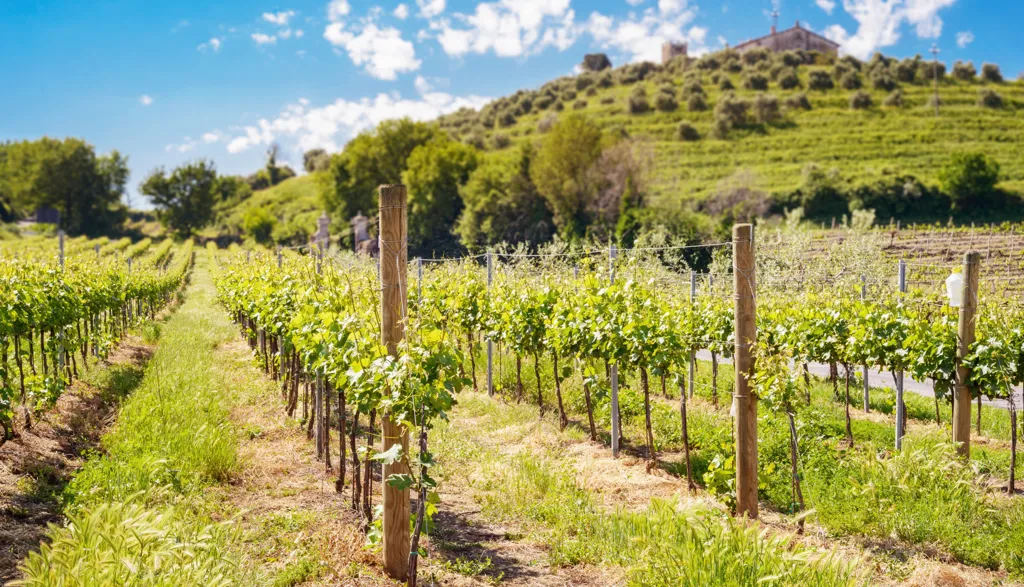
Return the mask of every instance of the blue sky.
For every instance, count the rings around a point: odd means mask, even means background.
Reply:
[[[656,57],[662,40],[687,40],[693,55],[767,33],[772,9],[780,10],[780,28],[799,22],[840,42],[844,51],[864,58],[877,49],[898,57],[924,53],[937,42],[944,62],[959,59],[999,63],[1008,79],[1024,70],[1020,41],[1005,23],[1024,21],[1024,3],[1019,0],[658,0],[380,0],[125,1],[9,0],[0,4],[0,63],[7,82],[0,93],[0,139],[82,136],[103,152],[116,148],[130,157],[132,194],[148,171],[201,157],[213,159],[222,173],[248,174],[260,167],[268,144],[279,142],[283,159],[299,170],[302,151],[316,146],[339,150],[350,137],[384,119],[405,115],[426,120],[462,106],[478,107],[488,100],[571,73],[586,52],[605,51],[616,64]]]

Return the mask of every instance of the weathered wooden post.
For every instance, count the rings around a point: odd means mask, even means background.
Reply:
[[[613,456],[617,458],[620,448],[620,434],[619,401],[618,374],[617,363],[612,363],[610,367],[611,403],[611,441]],[[613,244],[609,246],[609,280],[610,284],[614,284],[615,278],[615,269],[614,265],[617,254],[617,249]]]
[[[404,185],[382,185],[379,189],[381,304],[381,340],[392,356],[397,356],[397,346],[404,338],[404,327],[407,305],[406,279],[407,273],[407,193]],[[383,517],[382,522],[384,563],[385,573],[398,580],[406,580],[410,547],[410,491],[394,488],[386,481],[393,475],[408,474],[407,462],[404,458],[391,464],[384,464],[382,474],[383,500]],[[384,413],[382,421],[382,451],[386,452],[396,444],[400,444],[403,455],[408,455],[409,435],[405,428],[393,420],[390,413]]]
[[[969,375],[968,369],[963,365],[963,361],[968,355],[975,339],[977,299],[980,268],[980,253],[970,252],[965,255],[963,270],[963,287],[959,314],[956,386],[954,390],[953,421],[953,441],[957,446],[958,454],[968,459],[970,455],[971,397],[970,389],[966,383]]]
[[[493,341],[488,338],[487,345],[487,391],[489,396],[493,396],[494,391],[493,382]],[[488,300],[490,300],[490,292],[493,280],[493,253],[489,250],[486,255],[487,269],[487,290]]]
[[[59,254],[59,261],[60,269],[63,271],[65,267],[65,231],[62,229],[58,230]]]
[[[756,343],[755,266],[753,239],[753,227],[749,224],[738,224],[733,229],[735,311],[735,376],[734,409],[735,415],[737,515],[754,519],[758,518],[757,400],[752,393],[749,379],[754,373],[754,362],[750,348]]]

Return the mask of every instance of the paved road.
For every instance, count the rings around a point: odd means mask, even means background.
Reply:
[[[904,374],[904,391],[914,393],[926,397],[934,397],[932,381],[927,379],[924,383],[913,380],[908,374]],[[886,387],[895,389],[895,380],[893,374],[870,369],[867,374],[871,388],[881,388]],[[828,364],[809,363],[808,368],[811,374],[817,376],[825,378],[829,376],[830,369]],[[1014,397],[1017,406],[1024,406],[1024,393],[1020,388],[1016,388]],[[1001,400],[996,401],[984,401],[988,405],[1004,408],[1008,408],[1008,402]],[[696,354],[698,359],[704,361],[711,361],[711,354],[707,351],[701,351]],[[853,390],[851,388],[851,400],[856,405],[860,405],[862,395],[858,393],[855,399]],[[731,360],[719,358],[719,362],[731,364]],[[859,367],[855,370],[858,374],[862,372],[863,367]],[[844,375],[842,367],[840,367],[840,376]]]

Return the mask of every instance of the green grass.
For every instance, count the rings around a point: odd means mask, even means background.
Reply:
[[[634,85],[599,89],[595,96],[577,96],[587,101],[587,107],[575,111],[568,102],[564,112],[581,112],[605,128],[646,140],[654,154],[651,181],[652,203],[666,206],[692,199],[702,199],[715,192],[721,182],[739,170],[752,171],[758,189],[773,193],[788,192],[800,186],[802,171],[809,162],[839,170],[844,177],[861,183],[887,175],[911,174],[928,184],[935,184],[937,171],[953,151],[981,151],[995,158],[1002,166],[1004,189],[1024,193],[1024,160],[1019,155],[1020,136],[1024,136],[1024,83],[985,84],[948,81],[939,87],[943,103],[939,119],[926,104],[932,90],[928,85],[903,84],[904,106],[896,109],[881,106],[889,92],[864,89],[871,94],[875,106],[868,110],[854,111],[849,108],[850,91],[837,88],[831,91],[781,90],[773,81],[767,90],[784,102],[787,97],[803,91],[812,103],[811,111],[787,111],[782,122],[736,130],[725,140],[711,138],[714,106],[722,93],[705,72],[703,82],[709,110],[688,113],[685,98],[676,112],[653,111],[637,115],[629,114],[625,104]],[[537,123],[556,112],[550,109],[520,116],[511,127],[487,130],[488,139],[497,134],[509,136],[512,144],[543,139]],[[1005,107],[996,111],[976,106],[979,88],[994,88],[1004,98]],[[702,135],[701,141],[687,142],[676,140],[676,129],[683,120],[692,124]],[[731,74],[737,97],[751,98],[759,93],[742,88],[742,74]],[[663,79],[642,81],[652,105]],[[514,148],[497,151],[491,156],[511,158]],[[801,67],[800,77],[806,88],[808,67]],[[679,94],[682,79],[670,78]],[[612,104],[600,104],[606,97]]]

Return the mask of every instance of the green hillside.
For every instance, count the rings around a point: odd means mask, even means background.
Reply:
[[[315,231],[316,220],[322,213],[323,209],[319,199],[315,175],[310,174],[290,178],[270,188],[253,192],[251,196],[239,202],[226,202],[219,207],[215,223],[204,232],[204,236],[230,235],[237,236],[243,234],[246,216],[254,209],[264,210],[276,219],[272,236],[275,242],[298,244],[305,242],[310,234]]]
[[[947,160],[951,151],[981,151],[996,159],[1002,167],[1004,189],[1024,193],[1024,160],[1020,149],[1024,135],[1024,82],[987,83],[955,80],[947,75],[940,84],[941,111],[938,119],[929,103],[934,88],[918,74],[916,83],[899,83],[903,98],[902,107],[884,106],[889,90],[872,90],[866,62],[860,78],[873,103],[867,110],[852,110],[849,99],[856,91],[839,88],[825,91],[808,90],[808,77],[813,69],[832,73],[832,66],[797,66],[800,87],[784,90],[772,79],[774,66],[743,64],[744,71],[706,70],[693,61],[671,67],[652,66],[640,82],[627,83],[643,71],[635,66],[555,80],[534,91],[527,91],[496,101],[479,113],[464,111],[441,118],[441,125],[463,140],[504,154],[519,142],[540,139],[544,129],[561,110],[581,112],[609,131],[651,141],[654,158],[649,191],[654,205],[707,196],[721,181],[742,169],[751,171],[759,189],[778,194],[798,188],[804,167],[811,163],[838,169],[845,179],[866,182],[883,175],[912,175],[928,184],[934,183],[938,167]],[[712,136],[716,104],[727,92],[751,101],[764,92],[778,97],[782,119],[766,124],[752,124],[732,130],[723,141]],[[689,111],[687,86],[697,82],[706,95],[705,111]],[[628,98],[639,86],[645,90],[651,111],[631,115]],[[663,87],[670,87],[679,107],[674,111],[657,111],[654,101]],[[978,105],[980,90],[992,89],[1002,97],[1003,107],[987,109]],[[744,89],[744,78],[752,73],[761,73],[770,81],[766,92]],[[679,124],[688,121],[700,135],[699,140],[685,141],[677,139]],[[812,109],[806,110],[785,107],[788,98],[805,93]],[[721,90],[722,79],[727,77],[734,90]],[[521,105],[524,100],[532,103],[527,113]]]

